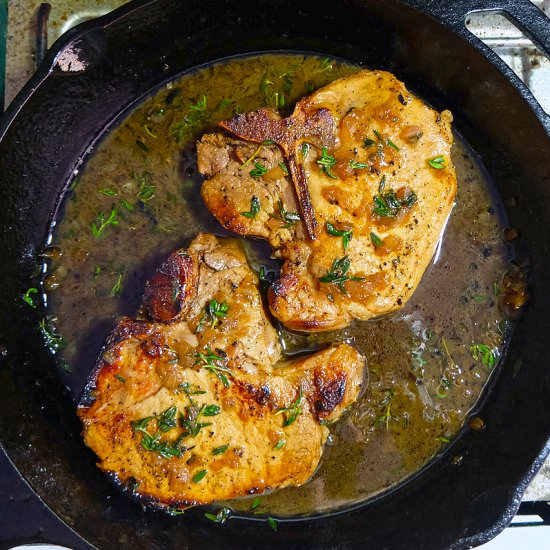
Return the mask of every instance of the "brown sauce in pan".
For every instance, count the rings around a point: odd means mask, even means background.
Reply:
[[[194,140],[236,112],[253,110],[267,104],[288,110],[299,97],[341,76],[354,72],[358,68],[307,55],[267,55],[230,60],[189,74],[144,101],[99,143],[71,186],[57,222],[45,281],[51,323],[67,344],[59,353],[62,374],[76,399],[107,335],[119,314],[134,314],[142,298],[144,283],[156,265],[174,249],[187,244],[199,231],[225,233],[203,206],[194,155]],[[453,152],[459,183],[457,201],[436,257],[409,303],[396,314],[369,322],[358,322],[344,331],[314,336],[296,336],[281,330],[288,351],[313,349],[321,343],[352,338],[368,358],[370,380],[367,391],[346,417],[335,424],[321,464],[314,478],[302,488],[285,489],[262,498],[258,511],[278,516],[321,512],[360,502],[398,483],[419,470],[446,447],[463,424],[479,396],[503,348],[506,325],[499,307],[499,287],[506,265],[506,248],[502,241],[502,226],[492,201],[488,184],[475,158],[457,136]],[[266,244],[246,241],[252,265],[275,267]],[[252,501],[245,499],[226,504],[238,510],[249,511]],[[101,228],[101,211],[106,221],[114,211],[113,223]]]

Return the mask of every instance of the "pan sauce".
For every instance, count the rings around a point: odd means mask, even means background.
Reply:
[[[285,109],[300,97],[334,79],[358,70],[354,67],[311,56],[269,55],[237,59],[210,66],[172,83],[137,107],[94,149],[84,171],[72,183],[54,237],[51,260],[45,280],[52,322],[67,344],[60,354],[62,374],[76,400],[104,340],[119,314],[135,315],[147,277],[173,249],[187,244],[199,230],[225,234],[205,208],[200,197],[200,180],[195,167],[194,140],[237,111],[250,111],[267,104]],[[320,512],[361,501],[411,476],[448,445],[478,398],[504,344],[506,323],[498,306],[500,281],[505,270],[506,248],[502,241],[502,226],[483,173],[469,149],[456,137],[453,156],[459,183],[457,202],[434,260],[409,303],[397,313],[371,322],[356,323],[344,331],[305,337],[281,331],[289,352],[312,348],[324,342],[353,339],[368,359],[370,380],[366,393],[345,418],[333,426],[320,468],[311,482],[300,488],[285,489],[262,498],[258,511],[282,516]],[[247,241],[247,249],[254,268],[263,265],[276,268],[266,244]],[[233,509],[250,510],[250,500],[227,502]],[[114,211],[113,223],[103,225]]]

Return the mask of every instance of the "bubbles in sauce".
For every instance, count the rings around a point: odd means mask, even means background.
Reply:
[[[313,56],[268,55],[229,60],[191,73],[147,99],[120,122],[94,150],[81,175],[71,183],[54,236],[54,246],[45,283],[49,290],[49,307],[56,328],[67,344],[60,357],[65,368],[61,372],[76,401],[104,341],[119,314],[135,315],[147,277],[173,249],[185,245],[200,231],[226,234],[202,204],[193,142],[220,120],[267,105],[287,111],[297,99],[339,77],[356,72],[357,67]],[[507,251],[502,239],[502,223],[485,177],[472,152],[456,135],[452,158],[458,175],[458,198],[435,258],[409,303],[396,314],[367,322],[357,322],[345,331],[304,337],[280,330],[289,354],[295,346],[305,349],[336,340],[353,339],[369,361],[369,385],[364,395],[343,419],[331,427],[331,441],[325,448],[323,460],[313,479],[303,487],[285,489],[263,497],[257,511],[282,516],[317,513],[361,502],[409,477],[423,467],[449,443],[465,421],[502,353],[507,326],[499,307],[500,282],[506,267]],[[247,240],[247,248],[252,266],[277,269],[266,244]],[[235,509],[249,511],[252,501],[246,499],[225,503]]]

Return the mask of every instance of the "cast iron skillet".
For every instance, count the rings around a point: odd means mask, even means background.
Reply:
[[[199,1],[156,0],[135,2],[103,18],[76,28],[55,44],[36,75],[7,110],[1,124],[0,163],[2,198],[0,202],[1,237],[0,332],[3,359],[0,371],[0,440],[11,459],[39,496],[82,537],[101,548],[374,548],[466,548],[489,540],[508,524],[519,504],[523,490],[548,453],[550,433],[550,375],[546,351],[550,319],[550,119],[511,71],[465,29],[464,18],[471,9],[502,8],[542,47],[550,52],[549,21],[526,0],[467,1],[411,0],[295,0],[247,0]],[[176,518],[143,510],[116,491],[95,467],[93,455],[83,447],[73,406],[53,360],[45,348],[36,325],[45,312],[31,309],[21,300],[21,292],[37,283],[35,277],[51,219],[70,175],[90,145],[123,109],[154,87],[193,66],[233,54],[278,49],[315,51],[391,71],[438,108],[451,108],[456,118],[456,126],[479,154],[506,205],[518,202],[507,213],[511,224],[522,231],[516,248],[519,258],[530,257],[531,299],[512,337],[506,357],[477,414],[485,420],[486,429],[480,433],[467,429],[439,460],[421,474],[397,490],[351,511],[322,518],[280,522],[277,534],[256,519],[234,519],[221,526],[210,523],[198,509]]]

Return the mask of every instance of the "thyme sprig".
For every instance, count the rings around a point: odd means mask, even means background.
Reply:
[[[395,390],[391,389],[385,392],[384,398],[382,402],[383,408],[382,414],[377,417],[372,425],[377,426],[381,424],[385,424],[387,430],[389,429],[389,425],[390,421],[394,419],[391,413],[391,409],[393,400],[395,396]]]
[[[410,192],[407,196],[400,200],[396,195],[394,190],[388,190],[388,191],[375,196],[373,200],[374,202],[373,212],[382,217],[392,218],[396,217],[402,207],[410,208],[417,200],[417,196],[414,192]]]
[[[198,333],[202,331],[205,323],[210,323],[210,328],[214,329],[220,322],[220,320],[226,318],[229,310],[229,305],[225,302],[219,302],[214,299],[209,300],[205,306],[205,312],[198,325],[194,333]]]
[[[286,427],[292,424],[302,412],[301,406],[302,394],[302,389],[300,386],[298,396],[294,402],[288,407],[279,408],[275,414],[276,415],[284,414],[283,422],[283,426]]]
[[[270,217],[276,219],[280,220],[282,223],[281,228],[288,228],[292,226],[301,219],[299,214],[296,212],[291,212],[287,211],[281,199],[279,199],[277,203],[278,210],[278,214],[270,214]]]
[[[200,352],[195,353],[195,365],[199,365],[203,368],[215,374],[226,388],[230,388],[230,382],[226,375],[227,374],[232,375],[232,371],[226,366],[228,361],[226,354],[223,350],[215,349],[221,355],[218,355],[211,350],[210,346],[206,346],[205,351],[207,353]]]
[[[105,212],[101,211],[97,214],[96,221],[92,223],[91,228],[92,233],[95,238],[100,238],[105,230],[109,226],[119,226],[119,221],[117,218],[117,210],[113,207],[108,217],[106,218],[104,213]]]
[[[343,294],[348,295],[344,283],[349,280],[354,281],[364,281],[363,277],[349,276],[348,274],[350,267],[350,261],[348,256],[334,260],[331,269],[324,276],[319,278],[319,281],[323,283],[331,283],[336,285]]]
[[[322,149],[322,154],[320,158],[316,162],[321,168],[322,171],[328,176],[333,179],[339,179],[332,172],[332,168],[336,165],[336,160],[334,156],[328,154],[328,150],[325,146]]]

